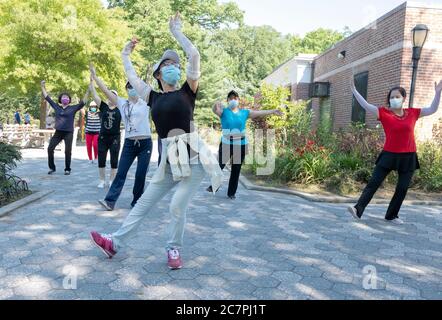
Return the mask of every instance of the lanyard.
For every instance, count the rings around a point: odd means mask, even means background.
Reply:
[[[129,101],[127,100],[124,110],[125,115],[127,119],[129,128],[129,133],[133,132],[132,131],[136,132],[137,131],[136,128],[133,127],[133,122],[132,124],[131,118],[134,106],[134,104],[131,106]]]

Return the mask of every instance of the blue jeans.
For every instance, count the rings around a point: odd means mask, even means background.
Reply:
[[[133,189],[133,200],[131,205],[134,206],[143,193],[145,184],[146,175],[148,170],[152,148],[152,141],[150,138],[145,140],[135,140],[125,139],[116,176],[107,194],[105,199],[110,205],[114,206],[118,199],[122,191],[129,170],[136,157],[137,159],[137,167],[135,177],[135,183]]]

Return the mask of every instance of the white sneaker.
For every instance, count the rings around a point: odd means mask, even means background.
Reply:
[[[404,224],[404,221],[403,220],[399,218],[396,218],[392,220],[385,220],[388,222],[393,224],[397,224],[400,225]]]
[[[89,160],[89,163],[92,164],[94,163],[93,160]]]
[[[361,220],[361,216],[360,218],[358,215],[357,209],[353,206],[350,206],[347,208],[349,212],[353,217],[353,218],[357,220]]]
[[[101,189],[103,189],[105,186],[105,181],[101,180],[100,181],[100,182],[97,187]]]

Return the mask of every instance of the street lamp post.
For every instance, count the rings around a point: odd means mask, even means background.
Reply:
[[[422,49],[426,41],[429,32],[429,28],[423,24],[419,24],[414,27],[412,31],[413,49],[413,54],[412,58],[413,64],[412,78],[411,85],[409,103],[409,108],[413,108],[414,97],[416,81],[419,61],[421,56]]]

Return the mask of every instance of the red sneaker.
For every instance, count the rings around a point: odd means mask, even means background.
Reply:
[[[170,249],[167,251],[168,255],[168,267],[173,270],[180,269],[182,268],[182,263],[179,251],[176,249]]]
[[[115,252],[113,245],[113,242],[110,236],[106,235],[102,235],[95,231],[92,231],[90,234],[92,242],[99,248],[101,249],[106,256],[110,259],[116,254],[116,250]]]

